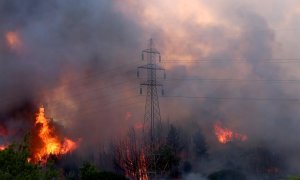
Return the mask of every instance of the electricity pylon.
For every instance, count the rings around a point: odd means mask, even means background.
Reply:
[[[146,87],[147,90],[145,107],[144,122],[144,129],[148,129],[149,135],[150,145],[152,149],[154,145],[157,142],[160,131],[161,123],[161,119],[159,103],[158,96],[158,87],[162,87],[162,95],[164,94],[163,85],[157,81],[157,73],[158,71],[162,71],[165,79],[166,77],[165,69],[157,65],[157,59],[160,63],[161,57],[160,52],[155,49],[153,44],[153,40],[151,39],[150,38],[149,44],[149,48],[142,51],[142,60],[144,60],[146,56],[147,64],[145,65],[139,66],[137,69],[137,75],[139,78],[140,74],[140,70],[147,70],[147,80],[144,82],[140,84],[140,94],[142,94],[143,87]]]

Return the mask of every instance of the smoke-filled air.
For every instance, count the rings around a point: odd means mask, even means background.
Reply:
[[[72,179],[76,180],[111,179],[146,180],[156,179],[211,180],[294,180],[300,179],[300,36],[300,2],[296,0],[214,0],[84,0],[54,0],[50,1],[30,0],[0,0],[0,179]]]

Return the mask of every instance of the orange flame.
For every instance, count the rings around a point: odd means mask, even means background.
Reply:
[[[76,149],[77,147],[77,143],[65,137],[62,141],[58,135],[57,135],[54,127],[50,126],[49,120],[45,117],[45,108],[41,107],[38,114],[37,113],[35,125],[37,125],[41,127],[38,131],[38,135],[40,139],[41,146],[40,146],[32,151],[33,153],[32,158],[31,156],[30,161],[36,162],[34,163],[40,162],[43,164],[45,164],[50,155],[60,155],[68,153]]]
[[[0,145],[0,151],[5,150],[8,146],[9,145]]]
[[[225,144],[234,140],[234,139],[242,141],[242,142],[247,140],[248,139],[247,135],[245,135],[233,132],[233,131],[227,128],[222,128],[220,122],[218,122],[214,124],[214,128],[215,134],[217,138],[220,143]]]
[[[18,33],[16,32],[14,32],[10,31],[12,32],[7,32],[5,36],[8,47],[15,50],[16,49],[20,48],[22,46],[22,42],[20,37]]]
[[[121,146],[123,146],[125,147],[121,149],[124,150],[125,148],[124,154],[124,158],[123,162],[121,159],[121,165],[125,172],[125,175],[131,179],[142,180],[146,180],[150,179],[148,177],[147,165],[148,166],[143,149],[136,151],[130,148],[130,144],[127,142],[126,142]]]
[[[147,169],[147,163],[145,158],[144,151],[142,151],[140,157],[140,158],[138,162],[138,167],[140,178],[138,179],[143,180],[148,180]]]
[[[8,131],[7,130],[4,126],[0,124],[0,137],[3,136],[4,137],[8,135]],[[1,144],[0,145],[0,151],[5,150],[8,146],[9,145]]]

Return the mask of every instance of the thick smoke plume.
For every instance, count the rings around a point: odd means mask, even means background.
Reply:
[[[247,135],[249,140],[241,146],[249,149],[259,146],[263,146],[284,159],[284,168],[292,173],[300,171],[299,160],[299,101],[299,84],[284,80],[299,80],[298,63],[285,60],[299,58],[299,42],[294,41],[299,36],[292,25],[300,19],[299,2],[291,0],[278,3],[254,1],[241,2],[234,0],[224,2],[171,0],[159,1],[105,0],[73,1],[3,0],[0,4],[0,69],[1,73],[0,82],[1,103],[0,108],[0,142],[11,141],[16,137],[21,137],[25,134],[38,107],[44,104],[47,115],[63,126],[71,137],[82,138],[81,146],[78,151],[84,153],[91,151],[95,154],[103,146],[125,134],[129,127],[136,126],[143,122],[144,96],[138,96],[138,83],[144,79],[136,79],[136,67],[144,62],[140,62],[140,50],[147,48],[147,40],[152,37],[163,56],[162,65],[167,69],[168,77],[165,83],[167,97],[160,98],[163,120],[179,123],[186,132],[203,131],[211,149],[220,147],[215,142],[213,131],[213,124],[218,121]],[[223,166],[222,160],[212,160],[210,166],[217,169]],[[202,176],[196,172],[187,178]],[[186,96],[212,98],[180,98]],[[5,139],[5,135],[11,135],[12,139]],[[202,165],[195,162],[200,170]],[[224,99],[214,99],[217,97],[227,97]],[[200,60],[208,62],[194,63]],[[279,11],[267,9],[271,7]]]

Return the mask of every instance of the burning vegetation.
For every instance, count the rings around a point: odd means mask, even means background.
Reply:
[[[118,168],[122,171],[123,171],[126,176],[134,179],[143,180],[148,180],[148,173],[149,163],[146,158],[145,153],[146,146],[142,145],[140,141],[136,138],[138,138],[134,129],[131,129],[130,133],[129,133],[128,137],[116,144],[113,149],[114,155],[114,161]]]
[[[60,156],[69,153],[73,151],[78,147],[78,143],[66,137],[62,138],[59,134],[52,121],[51,121],[45,117],[45,111],[44,107],[39,107],[39,111],[36,115],[34,123],[34,128],[33,128],[29,137],[30,144],[29,148],[30,152],[30,157],[28,157],[28,161],[38,164],[38,163],[45,164],[50,156]],[[0,137],[8,138],[9,134],[7,129],[1,126],[0,127]],[[0,145],[0,150],[5,150],[10,146],[7,144]]]
[[[248,136],[243,134],[241,134],[234,132],[228,128],[225,128],[221,126],[221,122],[216,122],[214,125],[214,132],[217,138],[220,143],[225,144],[233,141],[236,140],[243,142],[247,140],[248,138]]]
[[[2,139],[3,138],[4,139],[8,134],[8,132],[6,128],[2,125],[0,125],[0,138]],[[0,151],[1,151],[7,148],[9,146],[7,145],[2,143],[2,145],[0,142]]]
[[[4,150],[9,146],[5,145],[0,145],[0,151],[3,150]]]
[[[51,122],[45,116],[45,111],[44,107],[40,107],[38,113],[36,117],[35,126],[37,133],[38,138],[33,138],[31,149],[32,156],[28,160],[31,161],[35,163],[41,162],[41,163],[45,164],[50,155],[54,155],[59,156],[70,152],[76,149],[78,145],[77,143],[66,137],[62,138],[58,135],[57,131]]]
[[[0,5],[1,24],[0,35],[0,91],[1,95],[0,112],[0,179],[109,179],[103,171],[113,172],[109,177],[119,174],[120,179],[146,180],[153,179],[246,179],[283,179],[289,175],[300,173],[299,112],[299,67],[295,64],[299,61],[299,41],[293,41],[299,35],[291,25],[297,24],[300,15],[299,2],[285,1],[281,3],[264,2],[247,0],[238,4],[233,0],[217,3],[195,0],[155,1],[142,1],[125,0],[121,1],[95,0],[88,3],[79,0],[72,3],[63,1],[15,0],[1,0]],[[36,175],[51,169],[59,170],[55,177],[36,177]],[[150,42],[149,48],[137,53],[147,38],[157,39],[156,43]],[[38,103],[47,103],[47,111],[42,107],[38,107]],[[239,119],[239,127],[231,123],[233,119]],[[54,118],[63,121],[55,121],[47,114],[48,110]],[[162,53],[162,57],[156,48],[155,43]],[[213,123],[222,117],[222,122]],[[139,55],[144,61],[138,61]],[[139,86],[141,96],[137,93]],[[164,87],[168,89],[164,95]],[[294,44],[288,44],[292,39]],[[275,9],[280,11],[269,11]]]

